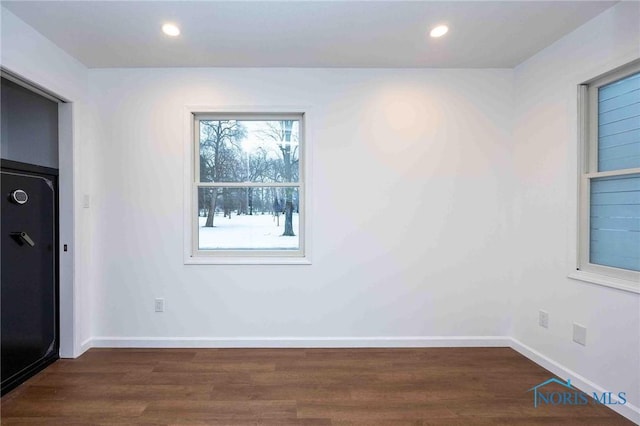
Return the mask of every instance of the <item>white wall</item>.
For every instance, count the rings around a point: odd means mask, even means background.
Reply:
[[[88,115],[86,106],[88,69],[4,8],[0,8],[1,24],[0,65],[7,70],[69,102],[59,106],[59,137],[60,255],[61,339],[60,356],[73,357],[81,353],[81,343],[90,337],[89,287],[90,253],[91,242],[88,210],[83,210],[73,194],[88,191],[90,181],[87,142],[89,131],[86,121]],[[61,249],[63,244],[68,244],[70,251],[64,254]]]
[[[602,73],[640,57],[640,3],[627,2],[610,9],[519,66],[515,70],[516,116],[514,131],[514,172],[515,176],[513,246],[516,252],[515,277],[512,310],[513,319],[512,336],[536,351],[610,391],[626,391],[631,404],[640,407],[640,295],[565,278],[576,267],[577,167],[577,85]],[[583,347],[572,342],[572,322],[587,326],[587,346]],[[549,311],[550,325],[548,331],[537,326],[538,309]]]
[[[122,339],[160,339],[176,338],[181,342],[197,336],[208,340],[232,338],[308,338],[440,336],[504,336],[508,329],[507,308],[508,271],[504,264],[510,250],[505,244],[510,184],[505,175],[510,163],[512,71],[504,70],[139,69],[103,69],[90,72],[90,98],[99,123],[94,174],[95,286],[92,335],[98,344],[122,344]],[[312,266],[184,266],[182,254],[184,105],[309,105],[313,113],[308,143],[313,144],[312,235]],[[166,298],[166,313],[153,312],[155,296]]]

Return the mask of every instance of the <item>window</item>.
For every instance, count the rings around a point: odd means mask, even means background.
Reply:
[[[304,114],[191,113],[192,139],[190,189],[190,218],[191,236],[189,258],[186,263],[305,263],[305,218],[305,159]]]
[[[582,161],[580,183],[580,247],[579,270],[628,282],[632,289],[640,289],[640,200],[640,64],[635,64],[606,75],[581,87],[582,125]]]

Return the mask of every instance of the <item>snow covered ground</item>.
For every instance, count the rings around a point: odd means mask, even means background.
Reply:
[[[214,227],[204,227],[207,217],[199,217],[199,248],[205,250],[209,249],[213,250],[290,249],[299,249],[299,214],[293,213],[293,229],[295,236],[283,236],[285,219],[283,213],[279,217],[279,226],[277,226],[277,220],[272,214],[242,215],[231,214],[231,220],[220,213],[214,217]]]

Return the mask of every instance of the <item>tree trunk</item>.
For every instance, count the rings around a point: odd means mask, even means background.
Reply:
[[[215,214],[216,204],[217,193],[214,191],[211,195],[210,205],[207,218],[205,225],[205,227],[213,227],[214,225],[214,218]]]
[[[230,200],[228,196],[228,191],[226,188],[222,190],[223,213],[223,217],[228,217],[229,219],[231,218],[230,207]]]
[[[280,149],[283,157],[285,180],[290,183],[292,179],[292,168],[291,145],[290,146],[291,138],[291,133],[293,124],[293,120],[285,120],[280,123],[284,131],[284,140],[285,144],[280,146]],[[286,188],[285,207],[285,227],[283,236],[294,236],[292,220],[293,218],[293,188]]]
[[[292,203],[287,201],[285,211],[285,229],[283,235],[284,236],[295,236],[294,232],[293,231],[292,221],[293,211]]]
[[[293,229],[292,221],[293,217],[293,191],[291,188],[287,188],[286,191],[285,214],[285,224],[283,236],[295,236]]]

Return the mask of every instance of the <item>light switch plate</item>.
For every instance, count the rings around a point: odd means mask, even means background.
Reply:
[[[155,312],[164,312],[165,302],[163,298],[156,298],[155,301]]]
[[[548,328],[549,326],[549,316],[548,312],[541,310],[539,312],[539,326],[544,328]]]

